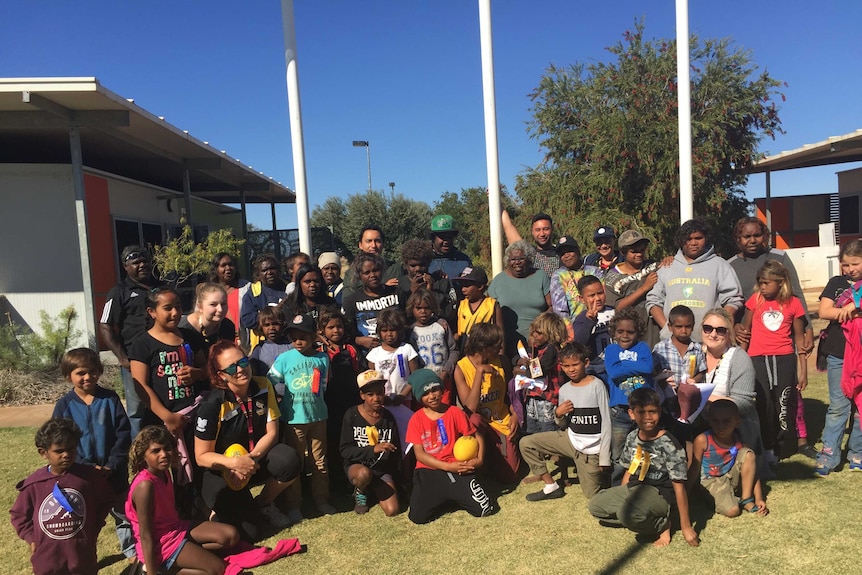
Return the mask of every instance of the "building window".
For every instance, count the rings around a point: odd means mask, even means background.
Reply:
[[[840,205],[839,210],[839,230],[841,235],[850,234],[860,234],[860,199],[858,194],[840,197],[839,201]]]

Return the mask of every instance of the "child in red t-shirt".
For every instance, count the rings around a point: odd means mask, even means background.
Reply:
[[[764,447],[768,450],[773,450],[778,459],[786,458],[796,453],[799,446],[797,439],[797,423],[801,420],[804,428],[804,417],[796,412],[802,404],[801,392],[807,385],[807,367],[806,354],[802,351],[804,334],[803,323],[804,311],[799,299],[792,295],[788,270],[779,262],[768,259],[757,273],[757,291],[746,302],[746,312],[742,322],[743,327],[752,331],[749,345],[741,345],[750,355],[755,369],[756,379],[757,407]],[[806,430],[800,430],[799,441],[806,437]]]
[[[483,464],[484,440],[460,409],[442,402],[442,381],[431,369],[420,369],[410,374],[408,382],[417,401],[421,402],[423,407],[412,416],[409,422],[406,435],[407,441],[413,445],[417,462],[413,479],[414,483],[408,516],[413,523],[422,524],[432,521],[445,503],[452,501],[475,517],[483,517],[496,511],[497,507],[476,478],[475,471]],[[458,437],[474,434],[480,446],[476,458],[463,462],[456,460],[452,451]]]

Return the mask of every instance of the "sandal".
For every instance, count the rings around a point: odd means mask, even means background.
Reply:
[[[743,510],[752,513],[756,513],[761,509],[756,504],[749,509],[745,509],[745,505],[750,503],[755,504],[755,498],[753,496],[748,498],[742,499],[739,502],[739,504]]]

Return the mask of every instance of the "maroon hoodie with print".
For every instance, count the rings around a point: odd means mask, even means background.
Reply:
[[[29,544],[35,542],[35,552],[30,556],[34,575],[72,574],[91,575],[98,571],[96,549],[98,536],[115,498],[113,491],[102,474],[92,467],[76,463],[63,475],[54,475],[46,465],[16,485],[19,495],[10,511],[12,524],[21,539]]]

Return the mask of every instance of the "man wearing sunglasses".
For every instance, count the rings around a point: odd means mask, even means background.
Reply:
[[[452,216],[445,214],[440,214],[432,218],[430,228],[430,237],[432,244],[434,256],[428,268],[428,273],[433,275],[437,272],[441,272],[451,280],[458,277],[465,268],[472,265],[471,259],[455,247],[455,240],[459,233]]]
[[[732,315],[743,305],[742,291],[737,275],[726,261],[715,253],[711,238],[711,228],[700,220],[689,220],[680,226],[675,238],[679,249],[670,266],[658,269],[658,280],[646,296],[646,308],[661,330],[662,340],[670,337],[667,317],[671,309],[678,305],[685,305],[691,309],[695,317],[695,322],[692,339],[702,341],[701,323],[707,311],[721,306]]]
[[[143,246],[131,245],[124,248],[119,258],[127,277],[109,291],[100,321],[99,330],[102,341],[116,356],[121,368],[121,376],[125,393],[126,409],[130,421],[132,440],[141,429],[141,420],[146,410],[141,402],[132,379],[127,351],[135,340],[145,333],[146,304],[147,294],[152,288],[162,285],[152,274],[152,265],[150,253]]]

